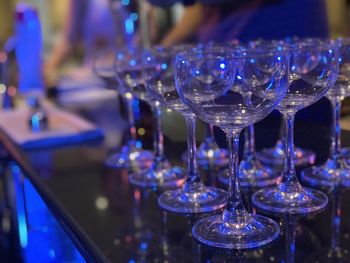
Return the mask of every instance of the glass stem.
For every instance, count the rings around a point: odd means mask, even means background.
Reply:
[[[249,157],[253,156],[255,151],[255,138],[254,125],[251,125],[244,129],[245,140],[244,145],[244,158],[245,160]]]
[[[198,168],[196,156],[196,133],[195,135],[196,129],[196,118],[193,116],[188,116],[190,117],[185,117],[185,119],[187,127],[187,146],[188,150],[187,165],[187,175],[186,186],[184,187],[191,187],[196,183],[200,182],[201,181],[200,176],[198,170]]]
[[[215,141],[214,126],[212,124],[208,124],[207,127],[207,132],[206,137],[212,139],[210,140]]]
[[[161,161],[164,157],[164,145],[162,127],[161,112],[161,108],[160,104],[157,100],[156,102],[154,102],[152,106],[153,114],[153,124],[154,128],[153,137],[154,137],[153,146],[155,152],[155,156],[157,160]]]
[[[283,148],[284,153],[285,152],[285,148],[286,136],[286,129],[284,119],[282,116],[281,122],[279,134],[279,142],[276,143],[280,143]]]
[[[134,114],[133,107],[133,102],[134,100],[132,96],[123,96],[123,101],[124,105],[127,105],[127,109],[128,123],[129,133],[131,140],[135,141],[137,140],[136,131]]]
[[[284,113],[285,128],[285,132],[286,136],[285,141],[285,164],[284,169],[283,180],[282,181],[284,186],[286,186],[286,191],[290,187],[300,187],[300,185],[296,176],[294,160],[294,118],[295,114],[293,113],[286,113],[285,115]]]
[[[340,122],[341,108],[341,101],[337,99],[331,101],[332,106],[333,110],[333,130],[331,138],[331,157],[332,159],[336,159],[340,157],[341,145],[341,138],[340,140],[341,132]]]
[[[238,158],[239,152],[239,137],[240,131],[235,130],[233,131],[227,131],[226,136],[230,160],[229,165],[229,182],[228,197],[228,201],[222,216],[222,220],[225,222],[239,222],[245,219],[248,215],[248,214],[243,204],[241,195],[240,191],[239,180],[239,162]]]

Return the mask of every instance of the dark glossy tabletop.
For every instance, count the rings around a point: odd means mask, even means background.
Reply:
[[[296,220],[275,218],[281,222],[281,236],[272,244],[256,249],[241,251],[231,251],[214,249],[200,245],[191,236],[191,226],[201,215],[195,217],[176,215],[163,212],[157,207],[157,196],[159,192],[155,190],[142,190],[133,188],[128,182],[128,172],[120,169],[112,169],[105,166],[103,161],[108,151],[100,142],[37,151],[21,153],[40,178],[46,188],[65,209],[73,219],[111,262],[286,262],[287,257],[293,256],[293,249],[286,246],[291,238],[291,234],[294,224],[296,231],[295,262],[327,262],[327,253],[330,247],[332,238],[331,219],[333,202],[331,201],[326,210],[318,214]],[[330,127],[318,123],[298,121],[295,130],[295,140],[297,145],[317,150],[317,163],[322,163],[328,155]],[[344,253],[349,253],[350,245],[350,205],[349,201],[350,195],[346,190],[341,193],[342,201],[341,206],[342,218],[341,222],[340,243]],[[257,148],[272,146],[276,139],[278,132],[276,118],[256,124],[256,134]],[[179,155],[185,150],[186,143],[176,143],[166,138],[165,143],[166,152],[174,162],[180,163]],[[215,177],[216,171],[208,172],[202,171],[203,176],[208,184],[216,184]],[[343,132],[343,146],[350,145],[350,132]],[[249,200],[249,193],[245,192],[245,199]]]

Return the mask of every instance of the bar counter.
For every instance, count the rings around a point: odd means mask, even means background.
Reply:
[[[326,210],[316,215],[300,218],[269,216],[279,221],[281,226],[281,236],[271,244],[255,249],[235,251],[216,249],[201,245],[191,237],[191,228],[194,222],[205,215],[185,216],[168,213],[160,210],[157,204],[157,197],[160,192],[156,189],[143,190],[132,187],[128,182],[128,174],[127,170],[107,168],[103,163],[108,151],[100,140],[87,143],[34,151],[23,151],[13,144],[7,135],[1,132],[0,140],[7,154],[3,154],[2,163],[5,171],[3,178],[6,183],[6,205],[12,212],[12,226],[10,234],[16,245],[14,249],[22,253],[16,256],[26,260],[31,257],[42,258],[39,262],[223,262],[328,262],[327,255],[332,255],[331,244],[339,244],[346,263],[350,261],[350,255],[346,256],[350,247],[350,214],[349,191],[325,188],[330,200]],[[322,164],[327,158],[330,140],[330,127],[316,122],[297,121],[295,129],[295,145],[315,150],[317,154],[316,164]],[[275,118],[269,118],[256,125],[256,140],[258,149],[272,146],[276,141],[278,130]],[[171,161],[180,165],[180,154],[185,150],[186,144],[173,142],[166,137],[165,144],[165,151]],[[218,185],[215,176],[218,171],[201,171],[207,184]],[[350,146],[350,132],[342,131],[342,146]],[[248,209],[252,210],[249,200],[252,191],[246,191],[244,195]],[[336,248],[333,252],[333,257],[341,251]],[[43,201],[41,205],[33,201],[39,199]],[[335,234],[340,226],[339,237]],[[335,208],[335,203],[340,205]]]

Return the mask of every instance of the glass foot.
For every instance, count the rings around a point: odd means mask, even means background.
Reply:
[[[143,188],[164,187],[164,188],[171,187],[180,187],[185,181],[185,174],[184,170],[180,167],[172,167],[167,160],[163,160],[155,163],[150,169],[143,171],[139,173],[133,173],[129,175],[129,182],[133,185]]]
[[[328,198],[325,194],[320,191],[308,188],[301,187],[300,185],[295,186],[287,187],[283,184],[273,188],[268,188],[262,189],[253,194],[252,199],[253,204],[257,207],[265,211],[278,213],[303,214],[316,212],[325,208],[328,202]]]
[[[336,160],[330,159],[322,166],[309,167],[301,172],[301,177],[303,181],[313,186],[324,186],[328,187],[339,186],[350,187],[350,170],[345,163],[343,159]]]
[[[258,247],[269,243],[276,239],[279,235],[280,231],[278,224],[273,220],[263,216],[258,215],[248,214],[247,218],[245,218],[243,222],[231,223],[233,222],[224,222],[222,219],[222,215],[216,215],[205,218],[199,221],[193,226],[192,231],[193,237],[200,242],[210,246],[229,249],[244,249]]]
[[[139,148],[126,146],[123,146],[121,152],[115,153],[107,157],[106,161],[105,159],[105,163],[108,167],[115,168],[123,168],[127,169],[136,170],[136,171],[146,169],[150,167],[153,161],[154,157],[153,153],[150,151],[144,150]]]
[[[222,208],[226,205],[227,199],[227,193],[225,190],[217,188],[204,186],[202,183],[195,183],[189,188],[187,184],[181,189],[173,190],[165,192],[159,196],[158,201],[158,205],[165,210],[170,211],[176,213],[201,213],[214,211]]]
[[[281,181],[281,174],[278,172],[262,166],[260,162],[254,159],[250,160],[242,161],[240,165],[240,186],[245,187],[257,187],[257,188],[276,185]],[[219,173],[218,178],[221,183],[227,186],[229,182],[229,173],[227,168]]]
[[[264,164],[271,166],[283,166],[285,160],[284,147],[281,141],[278,141],[276,145],[274,147],[270,148],[266,148],[256,153],[256,158]],[[295,153],[294,157],[295,165],[300,166],[307,165],[311,165],[315,163],[316,154],[313,151],[304,149],[297,147],[295,147]]]

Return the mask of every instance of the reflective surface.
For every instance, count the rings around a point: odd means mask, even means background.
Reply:
[[[341,39],[337,40],[339,47],[339,59],[340,63],[339,74],[335,83],[331,89],[327,92],[326,97],[330,100],[333,111],[333,132],[331,138],[332,141],[330,151],[330,156],[323,166],[315,166],[305,169],[302,173],[302,180],[303,180],[313,185],[330,186],[336,185],[340,183],[346,186],[350,186],[350,169],[347,164],[347,162],[342,153],[340,137],[341,127],[340,129],[341,104],[344,99],[350,95],[350,39]]]
[[[139,261],[162,262],[166,261],[173,262],[243,262],[286,262],[286,257],[295,257],[295,262],[327,262],[327,258],[323,253],[331,247],[331,233],[332,201],[326,210],[315,216],[305,217],[296,222],[295,229],[295,249],[287,249],[284,223],[281,224],[281,236],[274,242],[267,246],[255,249],[237,251],[210,248],[199,244],[191,237],[191,229],[196,220],[204,216],[190,217],[161,212],[157,203],[158,192],[134,190],[128,182],[128,174],[126,170],[118,169],[110,169],[102,163],[108,151],[100,143],[91,145],[78,145],[57,149],[37,151],[23,154],[37,173],[38,178],[60,203],[71,217],[92,240],[111,262],[128,262]],[[318,157],[317,163],[321,164],[325,161],[328,155],[330,139],[330,127],[310,122],[306,123],[296,120],[295,139],[300,146],[315,150]],[[258,150],[273,145],[278,135],[277,121],[272,116],[256,125],[256,145]],[[342,218],[340,228],[340,243],[344,254],[349,256],[350,238],[350,226],[347,219],[350,215],[350,191],[344,191],[341,202]],[[171,161],[180,164],[180,154],[186,149],[186,143],[173,142],[165,137],[166,145],[165,151]],[[203,171],[203,177],[209,186],[217,174]],[[342,139],[344,147],[350,146],[350,133],[344,130]],[[244,199],[249,200],[250,192],[243,192]],[[276,221],[281,222],[278,218],[274,217]],[[250,204],[246,202],[248,209]]]

